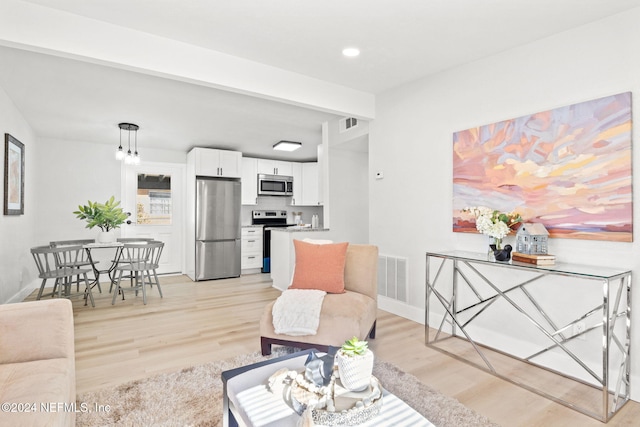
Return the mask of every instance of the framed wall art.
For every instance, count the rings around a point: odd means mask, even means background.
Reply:
[[[632,242],[632,136],[631,93],[627,92],[456,132],[453,136],[453,232],[476,232],[473,217],[461,211],[464,207],[485,206],[504,212],[517,211],[526,222],[543,223],[552,237],[628,242]]]
[[[5,134],[4,190],[4,215],[20,215],[24,214],[24,186],[25,164],[25,148],[23,144],[9,134]]]

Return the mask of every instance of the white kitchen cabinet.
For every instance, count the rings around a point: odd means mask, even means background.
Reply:
[[[241,270],[257,269],[261,269],[263,265],[263,227],[242,227],[241,232],[242,241],[241,242]]]
[[[316,206],[321,204],[319,196],[320,195],[319,188],[319,170],[317,162],[311,162],[307,163],[302,163],[302,185],[301,204],[307,206]],[[294,182],[294,191],[296,187],[295,179]]]
[[[257,172],[260,174],[275,174],[275,162],[274,160],[266,159],[257,159]]]
[[[242,194],[242,205],[256,205],[258,196],[257,189],[257,165],[258,159],[254,158],[242,157],[242,174],[241,178]]]
[[[197,176],[222,177],[241,178],[242,170],[242,153],[234,151],[213,149],[197,147],[191,150],[195,164],[195,172]]]
[[[267,159],[258,159],[258,173],[262,174],[279,175],[292,176],[293,172],[292,166],[292,162],[283,161]]]
[[[291,206],[301,206],[303,198],[302,192],[303,192],[302,186],[303,176],[302,163],[294,162],[292,165],[293,188],[293,194],[291,202]]]
[[[293,187],[294,189],[291,204],[293,206],[317,206],[321,204],[319,200],[319,173],[318,163],[316,162],[303,163],[293,162],[292,167],[294,182]]]

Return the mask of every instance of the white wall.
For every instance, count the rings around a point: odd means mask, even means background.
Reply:
[[[368,184],[369,170],[368,135],[368,123],[361,121],[357,127],[344,132],[339,132],[339,120],[328,122],[327,131],[327,145],[326,149],[327,175],[329,201],[324,201],[325,207],[325,216],[329,214],[330,218],[329,227],[337,240],[363,244],[369,242],[369,188]]]
[[[340,235],[340,240],[362,244],[369,243],[369,213],[368,206],[369,202],[368,185],[368,153],[349,150],[348,148],[332,147],[330,151],[331,162],[329,172],[332,217],[330,229]]]
[[[34,226],[37,220],[39,205],[35,195],[38,170],[34,162],[38,147],[38,143],[33,131],[2,88],[0,88],[0,135],[2,139],[2,145],[0,151],[0,167],[2,171],[0,175],[0,191],[4,192],[4,134],[8,133],[25,145],[25,214],[17,216],[7,216],[0,214],[0,303],[21,301],[28,284],[37,278],[37,273],[29,249],[35,245],[35,239]],[[4,204],[4,194],[0,203]]]
[[[40,205],[43,209],[35,228],[39,244],[46,244],[54,240],[84,239],[96,238],[98,230],[85,228],[86,223],[76,218],[72,212],[76,210],[79,204],[86,204],[88,200],[103,202],[113,196],[120,200],[120,162],[116,161],[114,155],[117,145],[115,141],[113,146],[75,141],[66,141],[50,139],[41,139],[37,160],[37,165],[40,172],[40,178],[37,184],[37,192]]]
[[[370,170],[384,172],[385,179],[377,181],[370,177],[371,194],[370,213],[370,239],[384,253],[409,258],[410,305],[397,307],[396,313],[419,320],[423,316],[425,285],[425,252],[458,249],[482,251],[486,244],[486,236],[452,233],[452,135],[455,131],[631,90],[635,97],[640,96],[640,56],[636,54],[640,48],[640,8],[609,18],[419,80],[379,95],[376,100],[376,119],[370,125]],[[635,208],[634,213],[635,230],[633,243],[616,243],[552,238],[549,249],[562,261],[633,269],[635,283],[640,275],[640,209]],[[637,343],[640,338],[640,317],[633,317],[632,342]],[[634,174],[635,202],[639,202],[640,174]],[[634,359],[631,370],[637,373],[640,368],[639,358]],[[640,149],[633,151],[635,165],[640,164]],[[634,123],[640,123],[638,109],[633,109]],[[633,304],[640,307],[640,295],[635,293]],[[638,143],[637,125],[632,138]],[[638,398],[637,375],[634,387]]]

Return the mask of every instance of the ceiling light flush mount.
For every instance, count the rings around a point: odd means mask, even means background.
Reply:
[[[116,153],[116,159],[120,160],[124,160],[125,164],[140,164],[140,157],[137,150],[137,133],[139,126],[135,124],[127,123],[119,123],[120,133],[120,144]],[[127,138],[128,140],[128,150],[126,154],[124,153],[122,145],[122,134],[123,130],[128,132]],[[131,135],[132,131],[134,134],[134,154],[132,154],[131,149]]]
[[[274,150],[285,151],[294,151],[300,148],[302,144],[303,143],[291,141],[286,141],[282,140],[272,146]]]
[[[348,47],[343,49],[342,54],[347,57],[355,57],[359,56],[360,52],[360,51],[358,48],[354,47]]]

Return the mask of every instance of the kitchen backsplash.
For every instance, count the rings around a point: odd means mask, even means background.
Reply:
[[[313,215],[317,214],[319,218],[319,225],[322,226],[324,222],[323,219],[323,208],[320,206],[292,206],[290,205],[292,198],[288,197],[262,196],[258,198],[258,205],[243,205],[241,211],[241,223],[244,225],[250,225],[252,221],[252,210],[286,210],[288,214],[287,219],[289,224],[293,224],[293,212],[302,212],[302,222],[306,224],[311,224]]]

